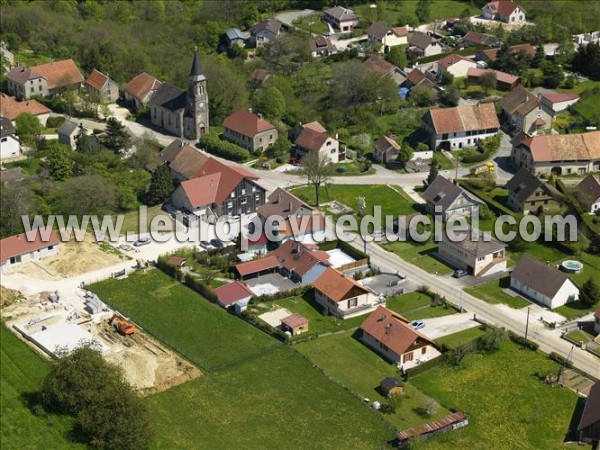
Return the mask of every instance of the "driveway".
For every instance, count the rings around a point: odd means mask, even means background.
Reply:
[[[480,324],[473,319],[473,313],[464,313],[460,314],[456,314],[440,317],[421,320],[426,326],[419,331],[431,339],[437,339],[444,336],[452,334],[472,328],[480,326]]]
[[[290,11],[284,12],[277,14],[274,18],[279,21],[288,26],[295,28],[293,23],[299,18],[312,15],[316,13],[316,11],[309,9],[298,11]]]
[[[510,163],[510,159],[512,148],[511,139],[509,135],[501,131],[501,141],[499,149],[492,159],[492,161],[496,167],[496,173],[497,181],[505,182],[511,179],[514,173],[514,170]]]

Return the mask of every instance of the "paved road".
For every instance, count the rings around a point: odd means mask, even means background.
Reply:
[[[468,294],[456,287],[452,280],[430,274],[421,269],[410,264],[396,255],[384,250],[376,244],[370,243],[367,246],[367,251],[371,258],[372,263],[384,269],[394,272],[398,271],[420,285],[428,286],[431,290],[445,296],[451,302],[462,307],[479,318],[498,326],[522,335],[524,334],[526,313],[521,311],[511,311],[500,306],[488,304]],[[537,320],[531,319],[529,325],[529,338],[539,344],[541,350],[547,353],[554,352],[566,357],[572,348],[571,344],[560,338],[560,330],[548,330]],[[574,348],[573,357],[573,364],[578,368],[595,377],[600,379],[600,361],[591,354],[578,348]],[[361,250],[363,249],[363,242],[355,241],[352,245]]]

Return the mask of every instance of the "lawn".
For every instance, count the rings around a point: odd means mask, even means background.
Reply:
[[[315,15],[305,16],[300,18],[294,21],[294,25],[298,28],[306,31],[312,33],[319,34],[323,34],[327,32],[328,28],[326,24],[322,19],[322,16],[319,14],[313,14]]]
[[[139,210],[135,210],[124,214],[124,218],[123,223],[121,229],[121,235],[125,235],[128,231],[137,234],[139,231]],[[156,205],[158,206],[148,207],[146,212],[147,222],[146,228],[150,231],[150,224],[153,219],[157,216],[161,215],[167,218],[172,224],[173,221],[169,214],[162,210],[160,205]]]
[[[319,334],[355,328],[361,325],[367,318],[368,314],[344,320],[338,318],[334,316],[327,316],[321,313],[322,308],[312,298],[313,294],[311,290],[303,297],[292,297],[276,301],[275,304],[279,306],[287,309],[293,313],[301,314],[309,319],[309,332]]]
[[[430,11],[430,20],[437,19],[443,19],[451,17],[460,17],[464,10],[469,10],[471,16],[477,14],[481,11],[468,2],[452,0],[436,0],[431,4]],[[416,17],[415,13],[418,3],[416,0],[396,2],[387,2],[384,9],[385,13],[381,15],[386,23],[393,26],[398,25],[406,25],[406,23],[398,23],[400,19],[407,16]],[[368,5],[361,8],[368,8]],[[361,10],[359,9],[359,17]]]
[[[433,160],[437,163],[441,170],[449,170],[455,168],[455,163],[454,161],[449,159],[444,153],[440,151],[436,151],[433,155]]]
[[[27,399],[38,390],[43,379],[49,370],[47,364],[24,343],[20,340],[2,324],[0,328],[1,353],[0,360],[0,424],[2,431],[0,435],[0,445],[3,449],[66,448],[86,448],[82,445],[75,444],[68,438],[73,424],[69,417],[58,416],[50,414],[34,415],[27,405]]]
[[[600,87],[583,92],[579,101],[573,105],[573,109],[588,121],[592,125],[600,125]]]
[[[310,361],[322,369],[328,375],[341,383],[360,396],[385,403],[388,401],[375,390],[384,377],[398,377],[397,368],[383,359],[376,353],[349,334],[339,334],[341,335],[330,336],[299,344],[295,348],[306,355]],[[422,417],[415,411],[422,407],[426,396],[410,382],[405,385],[405,393],[395,414],[384,416],[400,430],[422,424],[430,420]],[[433,419],[439,418],[449,414],[446,409],[440,408],[433,417]],[[344,448],[351,448],[345,445]]]
[[[579,301],[575,301],[556,308],[553,311],[565,317],[569,321],[583,316],[588,314],[594,311],[598,307],[593,307],[591,308],[585,304]]]
[[[464,289],[467,293],[485,301],[486,302],[492,304],[504,304],[512,308],[519,309],[529,305],[529,302],[519,296],[514,297],[502,291],[510,286],[510,277],[505,277],[500,279],[494,280],[484,284],[479,285],[475,287]]]
[[[381,246],[386,250],[394,253],[404,260],[432,274],[443,274],[450,273],[455,269],[437,258],[432,255],[437,249],[437,243],[432,241],[420,245],[408,241],[404,242],[396,242],[384,244]]]
[[[147,401],[155,433],[155,448],[259,449],[272,448],[290,449],[301,448],[337,449],[341,448],[366,449],[384,448],[386,442],[393,437],[393,431],[379,416],[339,386],[332,382],[299,353],[287,347],[281,346],[266,353],[216,373],[210,374],[151,397]]]
[[[576,342],[581,343],[586,343],[590,342],[595,338],[592,335],[582,330],[574,330],[564,335],[568,338]]]
[[[424,319],[444,316],[457,313],[454,308],[441,306],[431,306],[432,298],[427,294],[419,292],[413,292],[398,296],[391,297],[386,300],[386,306],[390,309],[400,314],[410,320]]]
[[[323,186],[320,190],[320,202],[323,203],[330,201],[336,200],[346,205],[356,211],[358,210],[358,197],[364,197],[366,202],[366,214],[372,214],[374,205],[381,205],[382,216],[391,215],[395,217],[399,215],[411,214],[415,212],[415,202],[396,186],[395,190],[388,186],[382,185],[331,185],[329,188],[329,197],[326,190]],[[313,186],[303,186],[292,189],[294,194],[311,205],[315,205],[315,190]]]
[[[497,353],[471,356],[464,369],[456,369],[446,366],[438,366],[412,378],[412,382],[423,391],[437,400],[447,408],[453,407],[469,413],[469,425],[463,429],[419,444],[422,449],[491,448],[530,450],[564,448],[562,442],[569,428],[570,421],[578,398],[576,394],[566,389],[553,387],[543,383],[542,379],[548,373],[557,373],[559,366],[540,353],[522,349],[508,340]]]
[[[480,337],[485,334],[485,330],[481,327],[474,327],[452,334],[441,337],[436,339],[436,342],[441,345],[444,345],[451,349],[454,349],[460,346],[476,340]]]
[[[263,352],[277,343],[266,334],[222,309],[158,270],[154,269],[146,273],[137,272],[122,280],[108,280],[92,285],[90,289],[98,294],[101,299],[128,316],[143,328],[204,369],[212,370],[225,365],[229,365]]]

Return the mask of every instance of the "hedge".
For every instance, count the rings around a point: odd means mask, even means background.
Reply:
[[[58,128],[66,121],[65,117],[61,116],[52,116],[47,119],[46,126],[48,128]]]
[[[278,300],[296,296],[300,297],[312,289],[312,285],[307,285],[284,291],[281,291],[268,295],[261,296],[260,299],[261,302],[266,302]]]
[[[286,343],[289,341],[287,334],[281,330],[273,327],[260,319],[253,313],[247,310],[241,313],[240,317],[244,320],[253,325],[272,336]]]
[[[519,345],[534,351],[537,351],[540,345],[515,333],[511,331],[508,332],[508,333],[510,340]]]
[[[573,368],[573,364],[565,358],[558,354],[554,352],[549,353],[549,358],[554,361],[561,365],[562,365],[568,368]]]
[[[207,152],[235,162],[244,162],[250,158],[250,154],[247,150],[232,143],[222,140],[217,136],[211,133],[200,136],[199,143]]]
[[[184,275],[179,268],[168,263],[166,257],[159,257],[156,264],[156,267],[171,277],[183,283],[208,300],[213,303],[217,303],[217,296],[211,288],[198,279],[194,277],[189,273]]]

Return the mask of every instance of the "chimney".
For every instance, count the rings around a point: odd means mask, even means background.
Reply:
[[[277,202],[278,204],[282,202],[283,198],[283,195],[281,191],[278,193]]]
[[[288,210],[289,211],[293,210],[292,209],[292,203],[290,200]]]
[[[258,118],[262,120],[263,118],[263,114],[261,113],[259,113],[257,114]]]

